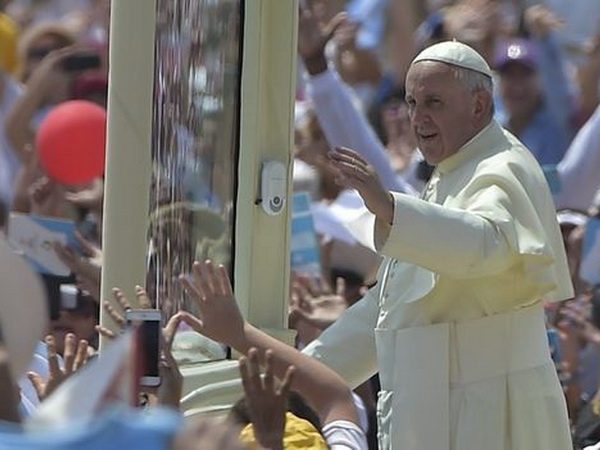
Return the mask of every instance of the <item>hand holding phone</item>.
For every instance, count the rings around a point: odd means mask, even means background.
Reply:
[[[159,365],[162,342],[162,314],[160,310],[150,309],[128,309],[126,312],[126,318],[128,325],[137,327],[138,333],[138,340],[137,342],[142,368],[140,384],[147,387],[155,387],[161,385],[161,380],[159,372]]]

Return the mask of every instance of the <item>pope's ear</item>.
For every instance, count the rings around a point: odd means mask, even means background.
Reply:
[[[493,101],[492,94],[486,90],[479,90],[473,94],[473,98],[472,107],[473,118],[477,121],[488,119],[489,115],[493,113],[493,107],[492,109]]]

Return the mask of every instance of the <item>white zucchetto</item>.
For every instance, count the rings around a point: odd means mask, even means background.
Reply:
[[[492,78],[492,72],[489,66],[482,56],[469,46],[465,44],[455,41],[446,41],[431,46],[425,49],[415,57],[411,64],[422,61],[436,61],[476,71]]]

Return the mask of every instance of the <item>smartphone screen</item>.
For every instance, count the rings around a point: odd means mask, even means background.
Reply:
[[[162,326],[161,328],[161,313],[157,310],[129,310],[127,313],[127,322],[137,327],[138,333],[138,354],[140,358],[141,372],[141,379],[140,381],[143,386],[157,386],[160,384],[159,366]]]
[[[63,67],[65,71],[71,72],[87,70],[93,69],[97,69],[101,67],[101,60],[99,55],[92,53],[88,54],[78,54],[72,55],[66,58],[63,62]]]

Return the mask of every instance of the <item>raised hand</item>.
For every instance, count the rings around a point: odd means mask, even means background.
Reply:
[[[564,20],[559,18],[552,10],[545,6],[540,4],[538,4],[530,7],[525,10],[524,17],[527,27],[532,34],[541,40],[552,32],[561,28],[567,23]]]
[[[69,333],[65,336],[63,362],[64,368],[60,368],[56,347],[55,338],[51,335],[46,336],[45,341],[48,353],[49,377],[45,382],[40,375],[34,372],[29,372],[28,377],[32,383],[41,402],[58,388],[66,379],[86,364],[88,357],[88,343],[85,339],[77,342],[76,335]]]
[[[180,279],[186,291],[195,301],[200,311],[201,318],[197,318],[188,313],[182,312],[183,320],[196,331],[212,339],[233,347],[238,340],[243,336],[245,323],[234,296],[226,268],[221,265],[216,269],[211,261],[201,263],[195,261],[191,277],[181,275]]]
[[[302,58],[309,73],[315,74],[327,69],[327,62],[325,58],[324,51],[326,44],[333,36],[338,27],[347,20],[347,13],[339,13],[324,27],[320,25],[318,20],[311,8],[307,6],[300,8],[299,15],[298,52]]]
[[[381,220],[388,224],[392,225],[394,210],[394,201],[391,193],[383,187],[375,170],[365,159],[356,152],[350,149],[343,147],[336,147],[334,151],[329,154],[332,166],[338,173],[335,181],[346,188],[356,189],[364,201],[367,208]]]
[[[103,180],[99,178],[89,183],[86,187],[76,191],[67,191],[64,198],[71,203],[77,206],[88,209],[97,213],[101,213],[103,204],[104,192],[104,184]]]
[[[273,355],[271,350],[265,351],[265,374],[261,377],[258,353],[257,349],[251,348],[248,353],[248,358],[242,357],[239,362],[247,409],[252,423],[256,440],[262,447],[270,449],[283,449],[283,441],[285,430],[287,403],[287,398],[295,370],[294,366],[289,367],[282,382],[278,383],[273,373],[272,362]]]
[[[158,403],[178,409],[181,397],[183,383],[183,379],[177,363],[172,354],[172,347],[178,327],[183,318],[181,312],[171,317],[163,329],[163,335],[159,368],[161,384],[157,390],[153,388],[144,388],[144,392],[152,395],[156,394]],[[119,311],[106,300],[102,306],[122,330],[128,325],[125,316],[126,311],[132,309],[132,305],[119,288],[113,288],[113,297],[119,306]],[[152,309],[152,303],[145,289],[140,286],[135,287],[137,303],[140,309]],[[98,325],[95,329],[105,337],[112,340],[117,336],[113,331]]]
[[[115,287],[112,291],[113,297],[120,307],[120,311],[114,308],[108,301],[104,301],[103,304],[104,309],[120,328],[124,329],[127,324],[124,314],[126,311],[132,309],[132,306],[123,293],[121,289]],[[140,309],[151,309],[152,307],[151,302],[145,290],[140,286],[136,286],[136,297]],[[96,329],[101,335],[109,339],[114,339],[116,336],[114,332],[102,326],[98,325]]]
[[[336,279],[336,290],[333,294],[328,284],[320,283],[324,287],[317,286],[309,280],[305,278],[296,276],[294,279],[290,312],[292,316],[296,316],[297,320],[303,320],[322,331],[335,322],[347,309],[347,302],[344,296],[346,287],[344,278]]]

